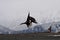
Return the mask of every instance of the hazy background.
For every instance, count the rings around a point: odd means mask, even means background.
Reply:
[[[29,11],[30,11],[32,17],[33,17],[37,20],[38,24],[45,23],[49,22],[60,21],[60,0],[0,0],[0,25],[2,25],[9,28],[13,30],[20,30],[27,29],[26,25],[19,25],[20,23],[25,22]],[[35,24],[31,25],[34,26],[35,26]]]

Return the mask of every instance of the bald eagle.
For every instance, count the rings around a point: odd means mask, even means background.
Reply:
[[[36,19],[30,16],[30,12],[29,11],[26,22],[20,24],[20,25],[25,24],[27,25],[28,28],[31,24],[32,26],[32,22],[37,24],[36,20],[34,20]]]

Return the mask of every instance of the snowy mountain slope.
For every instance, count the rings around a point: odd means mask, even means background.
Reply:
[[[10,28],[3,27],[5,26],[0,25],[0,34],[10,34],[13,30],[8,29]]]
[[[10,30],[10,29],[5,27],[1,25],[0,26],[0,34],[14,34],[27,33],[33,33],[44,32],[48,32],[48,29],[51,25],[51,32],[58,33],[56,32],[60,32],[60,22],[51,22],[53,23],[48,23],[37,25],[32,28],[24,29],[26,30],[16,31]]]
[[[17,31],[13,32],[13,34],[26,33],[32,33],[37,32],[35,33],[40,32],[48,32],[48,29],[51,25],[51,32],[52,32],[56,33],[60,31],[59,27],[60,29],[60,22],[53,22],[51,23],[47,23],[39,25],[36,25],[35,27],[27,29],[28,30]]]

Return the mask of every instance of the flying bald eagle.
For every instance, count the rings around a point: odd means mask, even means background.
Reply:
[[[30,16],[30,12],[29,11],[28,16],[26,22],[20,24],[20,25],[25,24],[27,25],[28,28],[31,24],[32,26],[32,22],[37,24],[36,20],[34,20],[36,19]]]

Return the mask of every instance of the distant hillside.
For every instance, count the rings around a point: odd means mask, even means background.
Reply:
[[[0,26],[0,34],[9,34],[13,31],[11,30],[10,29],[5,27],[1,25]]]
[[[60,31],[60,22],[54,22],[50,23],[47,23],[39,25],[36,25],[35,27],[24,30],[20,31],[16,31],[12,32],[12,34],[16,34],[25,33],[33,33],[44,32],[48,32],[48,29],[51,25],[51,31],[52,33],[56,33]]]
[[[37,25],[32,28],[31,28],[24,30],[20,31],[16,31],[10,30],[10,29],[5,27],[1,25],[0,26],[0,34],[15,34],[28,33],[35,33],[44,32],[48,32],[48,29],[51,25],[51,32],[54,33],[60,32],[60,22],[54,22],[50,23],[47,23],[39,25]]]

